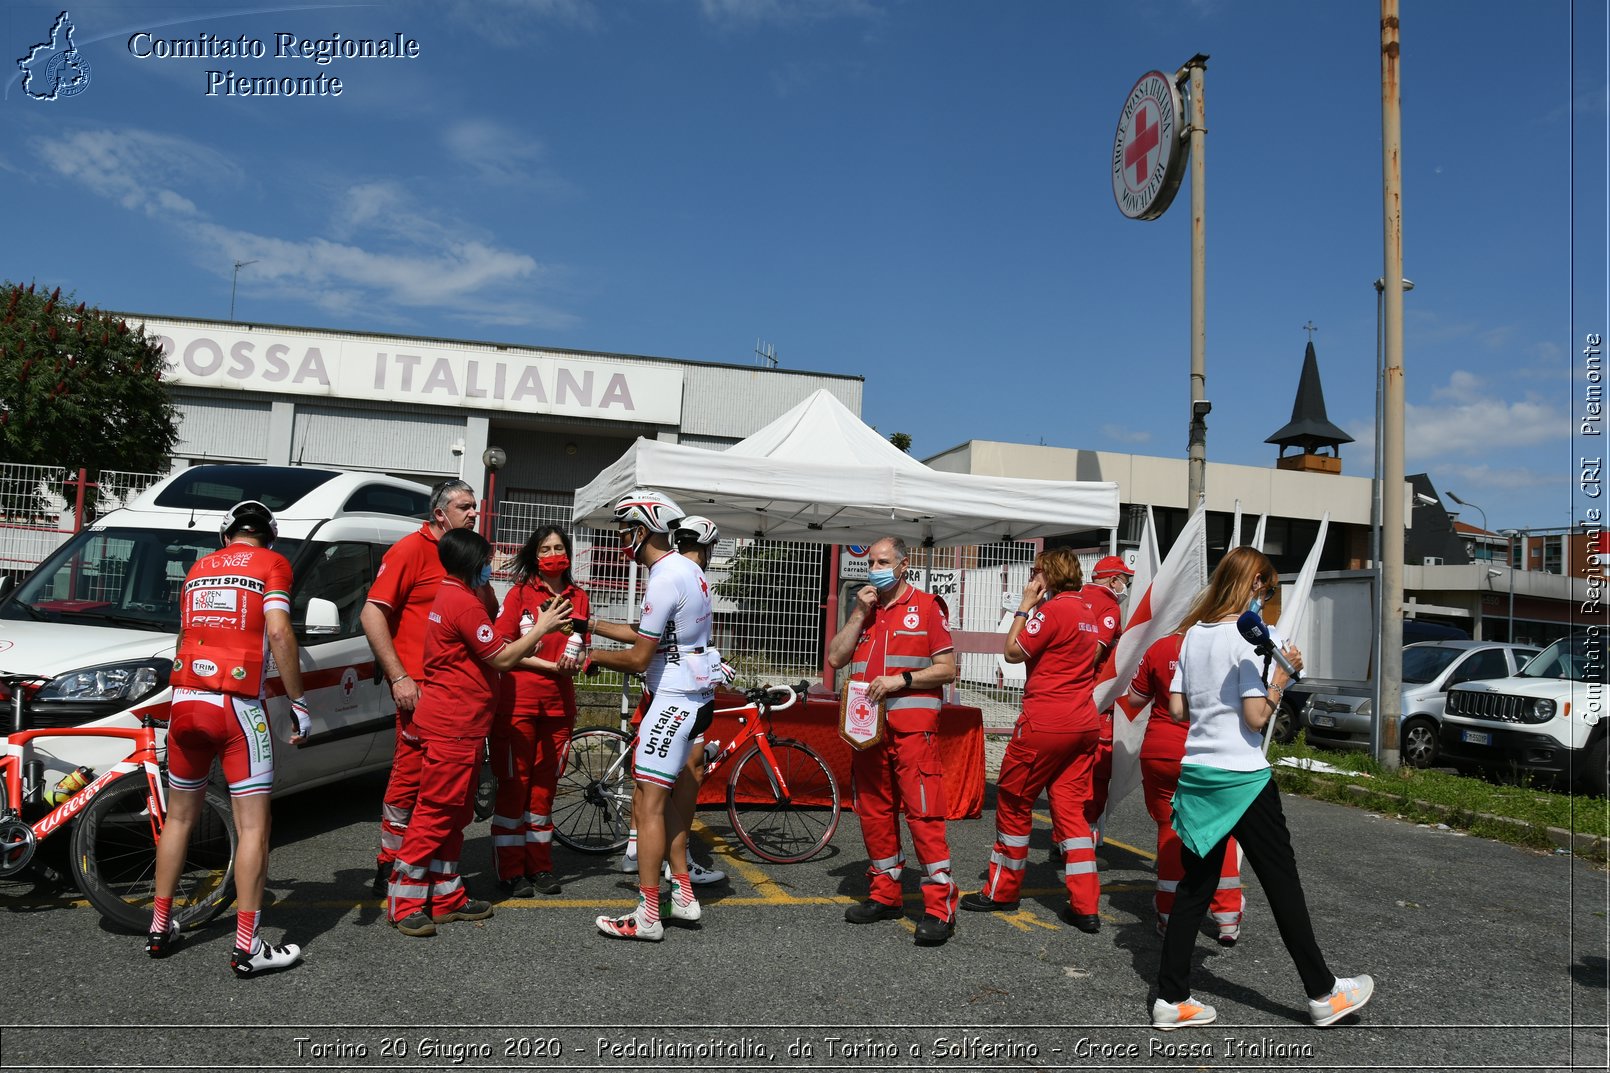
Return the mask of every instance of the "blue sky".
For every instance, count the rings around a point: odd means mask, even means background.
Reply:
[[[1272,465],[1267,437],[1287,420],[1311,320],[1331,419],[1360,441],[1343,449],[1345,473],[1370,472],[1377,304],[1371,282],[1382,274],[1378,6],[1369,2],[966,0],[514,0],[255,7],[135,1],[70,7],[90,85],[70,99],[29,100],[12,60],[47,35],[60,6],[7,3],[0,189],[9,207],[0,276],[65,288],[104,308],[225,319],[234,260],[244,260],[235,307],[243,320],[751,363],[757,337],[774,345],[784,367],[865,375],[864,417],[883,432],[906,431],[923,457],[972,437],[1184,457],[1189,367],[1189,186],[1160,221],[1128,221],[1113,204],[1108,160],[1120,105],[1138,76],[1208,53],[1208,458]],[[1598,441],[1573,441],[1584,333],[1605,330],[1605,13],[1601,5],[1542,0],[1523,15],[1505,0],[1403,0],[1403,62],[1405,315],[1408,466],[1483,508],[1491,528],[1580,521],[1576,460]],[[301,38],[406,36],[419,42],[418,59],[305,61],[272,55],[277,32]],[[293,99],[208,96],[206,71],[341,78],[342,95]],[[138,59],[128,44],[141,31],[159,38],[257,38],[266,58]]]

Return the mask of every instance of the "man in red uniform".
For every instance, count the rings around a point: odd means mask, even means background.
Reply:
[[[412,730],[413,715],[424,678],[424,654],[427,618],[444,574],[437,553],[438,538],[449,529],[473,529],[478,515],[474,490],[462,480],[447,480],[434,487],[430,501],[430,519],[415,532],[401,539],[385,554],[359,618],[380,669],[390,687],[397,714],[397,739],[392,767],[383,802],[380,846],[371,890],[378,896],[385,895],[396,854],[400,847],[417,798],[422,757],[419,737]]]
[[[291,744],[300,746],[312,729],[289,615],[292,575],[289,563],[269,547],[278,531],[271,513],[261,502],[244,501],[230,510],[219,530],[223,549],[196,561],[182,587],[181,630],[171,681],[173,694],[167,739],[169,789],[167,818],[158,842],[153,918],[145,949],[153,959],[171,954],[177,934],[170,915],[187,844],[201,808],[214,759],[218,758],[229,787],[238,839],[235,867],[237,926],[231,969],[241,979],[290,967],[302,958],[298,945],[269,945],[257,934],[271,823],[269,799],[274,773],[273,740],[264,706],[265,650],[271,652],[292,708]]]
[[[1113,657],[1122,628],[1123,615],[1122,603],[1127,596],[1129,581],[1134,571],[1118,556],[1109,555],[1099,560],[1092,571],[1090,583],[1084,585],[1079,591],[1090,611],[1098,631],[1098,640],[1102,647],[1096,663],[1097,675],[1105,661]],[[1085,808],[1086,820],[1099,839],[1099,821],[1106,807],[1112,764],[1113,714],[1110,709],[1101,713],[1100,739],[1096,766],[1091,779],[1091,796]]]
[[[1156,640],[1145,652],[1120,706],[1138,713],[1149,702],[1152,708],[1139,756],[1146,809],[1157,825],[1156,888],[1154,899],[1159,935],[1164,933],[1173,908],[1176,890],[1184,875],[1181,839],[1172,827],[1172,801],[1178,783],[1189,723],[1171,720],[1168,710],[1169,695],[1184,635],[1176,632]],[[1232,837],[1227,846],[1218,884],[1210,904],[1211,916],[1218,928],[1218,942],[1229,947],[1238,940],[1243,906],[1239,848]]]
[[[943,601],[906,583],[907,550],[903,540],[886,536],[872,545],[868,551],[869,576],[844,624],[828,644],[828,661],[835,669],[850,665],[852,681],[868,683],[867,699],[886,704],[886,725],[881,740],[852,754],[853,798],[869,857],[870,898],[846,910],[846,921],[859,925],[903,916],[900,876],[904,863],[897,818],[903,810],[924,875],[921,881],[925,912],[915,931],[920,945],[941,945],[953,934],[959,893],[953,879],[945,826],[946,804],[937,736],[942,687],[954,680],[957,666]]]

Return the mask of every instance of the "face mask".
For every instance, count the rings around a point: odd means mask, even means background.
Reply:
[[[550,555],[540,556],[537,561],[539,571],[544,574],[561,574],[569,569],[570,561],[567,555],[561,553]]]
[[[1260,595],[1254,594],[1249,603],[1249,611],[1255,615],[1261,615],[1261,611],[1264,605]]]
[[[897,583],[895,573],[892,569],[869,570],[868,581],[880,591],[884,591],[892,587]]]
[[[489,584],[492,576],[492,568],[490,563],[485,563],[480,569],[477,575],[476,582],[477,587],[483,586]]]
[[[637,529],[635,526],[632,530],[620,533],[622,558],[629,562],[636,560],[638,552],[644,540],[636,538]]]
[[[1114,595],[1118,601],[1122,602],[1126,600],[1129,593],[1129,587],[1126,581],[1118,589],[1114,590]]]

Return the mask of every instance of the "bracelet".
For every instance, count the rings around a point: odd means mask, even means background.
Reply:
[[[908,670],[901,673],[904,680],[904,687],[909,690],[913,685],[913,674]]]
[[[405,680],[409,680],[411,676],[405,672],[395,678],[388,679],[388,684],[393,686],[399,682]]]
[[[1014,618],[1022,618],[1026,620],[1030,617],[1030,613],[1023,610],[1014,611]]]

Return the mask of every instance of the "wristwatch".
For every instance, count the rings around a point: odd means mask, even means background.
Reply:
[[[913,673],[908,670],[901,673],[904,681],[904,688],[909,689],[913,687]]]

